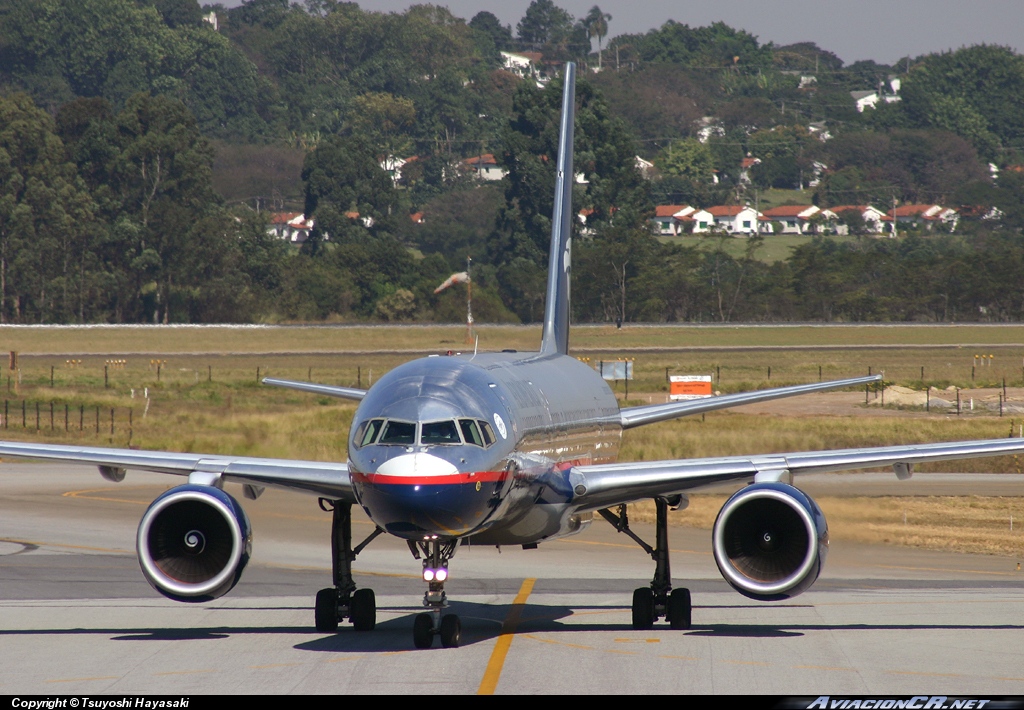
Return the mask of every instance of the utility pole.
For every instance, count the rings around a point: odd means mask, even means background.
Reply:
[[[467,256],[467,268],[466,272],[467,276],[467,327],[466,344],[473,343],[473,319],[471,307],[472,301],[472,291],[471,268],[472,260],[470,256]]]

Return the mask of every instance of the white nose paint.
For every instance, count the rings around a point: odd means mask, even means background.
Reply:
[[[507,438],[507,431],[506,426],[502,418],[498,413],[494,413],[493,416],[494,421],[499,433],[503,440]]]
[[[455,465],[436,456],[426,453],[419,452],[400,455],[381,464],[377,471],[379,475],[406,477],[415,476],[443,476],[456,474],[460,471]]]

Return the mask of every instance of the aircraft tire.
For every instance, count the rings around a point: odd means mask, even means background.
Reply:
[[[667,616],[670,624],[670,628],[674,630],[685,630],[691,628],[691,612],[692,608],[690,590],[683,588],[672,589],[668,602]]]
[[[372,589],[365,588],[356,590],[352,596],[350,604],[350,617],[355,631],[371,631],[375,628],[376,614],[375,595]]]
[[[338,615],[338,591],[334,588],[327,588],[317,591],[315,605],[315,626],[317,631],[323,633],[335,633],[338,629],[339,622]]]
[[[441,621],[439,633],[441,641],[442,647],[447,648],[458,648],[461,637],[461,623],[459,617],[453,614],[449,614],[444,616]]]
[[[434,632],[432,615],[429,613],[420,613],[415,617],[413,631],[413,636],[414,644],[417,649],[426,649],[432,647]]]
[[[632,624],[634,629],[641,630],[645,630],[653,628],[655,618],[654,597],[652,589],[648,587],[636,589],[633,594],[632,607]]]

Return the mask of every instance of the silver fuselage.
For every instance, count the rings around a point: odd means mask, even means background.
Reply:
[[[589,522],[589,515],[575,515],[569,504],[572,498],[569,470],[572,466],[613,462],[617,455],[622,431],[618,402],[602,378],[590,367],[569,356],[532,353],[499,353],[424,358],[402,365],[381,378],[358,405],[349,440],[349,468],[357,498],[371,519],[391,534],[409,539],[440,538],[470,538],[473,544],[529,544],[577,532]],[[486,446],[472,445],[463,436],[458,444],[414,442],[361,444],[367,422],[383,420],[423,425],[439,422],[486,422],[493,434],[493,442]]]

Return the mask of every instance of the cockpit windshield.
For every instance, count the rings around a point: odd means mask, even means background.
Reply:
[[[450,420],[433,422],[425,422],[421,424],[421,428],[420,443],[424,445],[439,444],[448,444],[449,445],[462,443],[454,421]]]
[[[480,429],[476,421],[469,419],[460,419],[459,424],[463,436],[466,442],[475,446],[484,447],[483,437],[481,436]]]
[[[470,419],[446,420],[419,423],[385,419],[371,419],[360,425],[354,438],[358,448],[373,444],[409,446],[416,445],[459,445],[466,444],[483,448],[488,448],[496,441],[492,429],[486,421]]]
[[[416,433],[416,424],[412,422],[405,422],[393,420],[388,420],[385,425],[378,443],[384,445],[411,445],[415,443]]]
[[[360,433],[356,438],[357,446],[365,446],[374,442],[379,434],[385,421],[381,419],[374,419],[365,423],[361,429]]]

